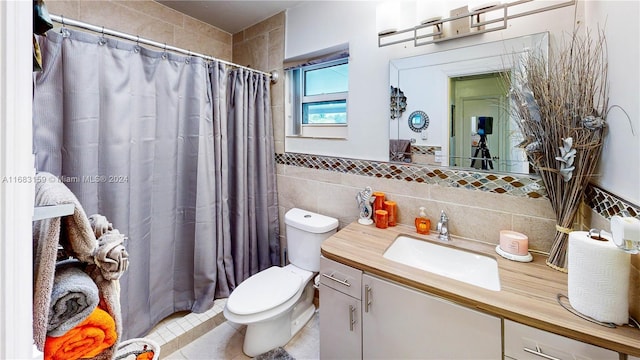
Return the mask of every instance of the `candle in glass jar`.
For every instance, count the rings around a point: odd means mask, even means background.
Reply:
[[[384,210],[387,211],[388,215],[388,226],[396,226],[397,222],[397,205],[395,201],[389,201],[389,200],[384,202]]]
[[[376,223],[376,227],[383,229],[386,229],[388,226],[388,215],[387,211],[383,210],[376,210],[375,215]]]
[[[375,197],[374,204],[374,214],[376,210],[384,210],[385,193],[383,192],[374,192],[371,194]]]
[[[502,250],[511,254],[525,256],[528,254],[528,237],[521,233],[509,230],[500,230],[500,243],[499,245]]]
[[[379,210],[384,210],[385,193],[383,192],[374,192],[373,191],[372,196],[374,196],[373,209],[373,214],[375,215],[376,211]],[[376,219],[374,215],[374,221],[376,221]]]

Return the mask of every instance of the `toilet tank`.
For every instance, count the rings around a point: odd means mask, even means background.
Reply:
[[[290,263],[302,269],[314,272],[319,272],[320,252],[320,247],[322,242],[337,231],[338,223],[338,219],[296,208],[294,208],[285,213],[286,234],[287,240],[288,254]]]

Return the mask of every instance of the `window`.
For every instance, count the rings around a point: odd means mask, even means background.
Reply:
[[[302,111],[303,115],[302,124],[346,124],[346,100],[337,100],[335,101],[327,101],[319,102],[303,103],[303,107]]]
[[[292,135],[308,137],[346,138],[348,83],[348,58],[343,58],[336,60],[302,66],[291,70],[292,114]]]

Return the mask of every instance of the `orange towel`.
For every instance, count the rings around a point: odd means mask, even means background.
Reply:
[[[87,358],[94,357],[113,345],[117,341],[117,336],[114,319],[105,311],[97,307],[89,317],[81,323],[67,332],[65,335],[58,337],[47,337],[45,342],[44,355],[44,360],[57,360]]]
[[[138,355],[137,354],[136,360],[152,360],[154,356],[154,352],[152,351],[147,351]]]

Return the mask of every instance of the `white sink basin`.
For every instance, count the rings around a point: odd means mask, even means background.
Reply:
[[[460,281],[494,291],[500,291],[500,282],[498,272],[498,266],[496,260],[491,257],[442,245],[405,236],[398,236],[389,248],[383,254],[384,258],[406,265]]]

